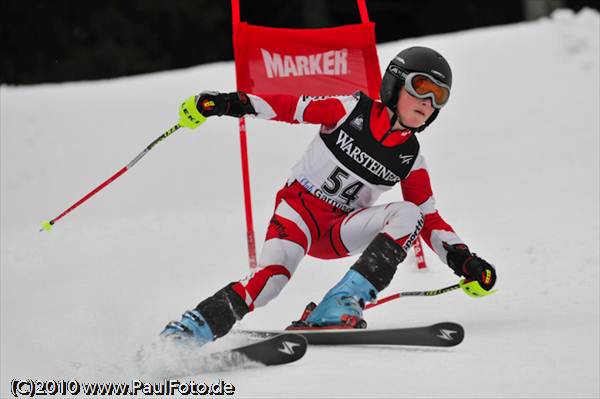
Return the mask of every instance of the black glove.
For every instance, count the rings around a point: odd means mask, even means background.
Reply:
[[[447,252],[447,265],[454,270],[455,274],[473,280],[477,280],[481,287],[488,291],[492,289],[495,284],[497,276],[494,266],[489,263],[475,254],[470,252],[467,246],[463,244],[458,244],[450,245],[444,242],[443,245]]]
[[[205,91],[196,96],[196,105],[199,112],[206,117],[217,115],[215,116],[229,115],[227,116],[241,117],[248,114],[256,114],[256,113],[247,95],[243,92],[221,93],[213,91]]]

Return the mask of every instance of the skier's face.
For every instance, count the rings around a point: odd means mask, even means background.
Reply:
[[[430,99],[420,99],[409,94],[403,86],[400,91],[398,102],[396,107],[399,121],[403,126],[411,128],[417,128],[423,125],[433,113],[434,109]]]

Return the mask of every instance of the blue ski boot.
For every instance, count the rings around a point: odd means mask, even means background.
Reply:
[[[317,306],[313,303],[309,304],[303,314],[300,321],[295,322],[287,329],[326,328],[366,328],[366,323],[362,318],[362,313],[366,302],[370,302],[376,299],[376,295],[388,286],[392,279],[398,266],[406,257],[406,253],[402,247],[386,234],[380,233],[372,241],[363,252],[359,258],[339,283],[327,292],[321,303]]]
[[[202,315],[197,309],[186,311],[182,316],[181,321],[170,321],[161,333],[161,337],[183,343],[193,343],[198,346],[201,346],[215,339],[215,337],[210,327]]]
[[[307,327],[332,327],[334,326],[342,328],[366,328],[366,322],[362,318],[363,310],[366,302],[370,302],[376,298],[377,292],[376,288],[361,274],[355,270],[351,269],[346,274],[339,283],[329,290],[319,305],[314,308],[303,321]]]

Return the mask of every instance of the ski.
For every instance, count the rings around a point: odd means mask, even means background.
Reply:
[[[404,328],[376,329],[360,329],[356,328],[346,329],[291,329],[295,334],[299,334],[305,337],[309,345],[395,345],[418,346],[447,347],[455,346],[461,343],[464,338],[464,328],[459,324],[448,321],[427,326]],[[282,331],[238,330],[238,332],[259,337],[272,337],[282,333]]]
[[[141,348],[136,354],[135,361],[139,368],[140,373],[158,378],[176,378],[212,372],[229,371],[260,366],[270,366],[281,365],[297,361],[303,357],[307,349],[307,341],[302,335],[288,332],[282,332],[263,337],[252,343],[230,349],[207,353],[203,351],[194,351],[193,347],[166,345],[152,345]]]

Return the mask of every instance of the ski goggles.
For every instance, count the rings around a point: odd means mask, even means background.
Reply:
[[[433,107],[440,110],[448,101],[450,93],[450,87],[436,79],[432,76],[421,72],[413,72],[406,74],[401,74],[405,82],[405,87],[408,92],[415,97],[422,99],[430,98],[431,99]]]

